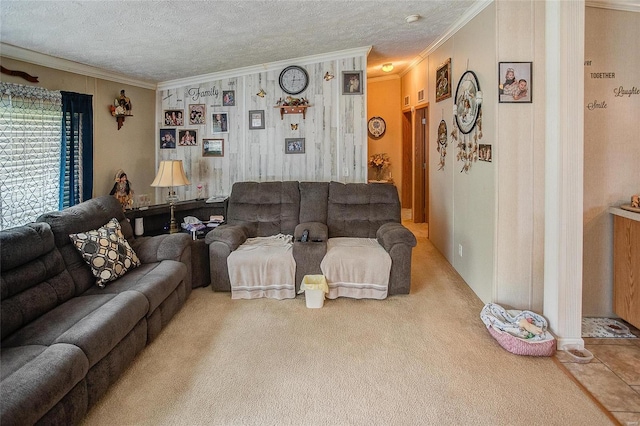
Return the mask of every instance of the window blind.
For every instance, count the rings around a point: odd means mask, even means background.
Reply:
[[[62,110],[60,92],[46,90],[41,88],[0,82],[0,230],[35,221],[40,214],[58,209],[59,203]]]

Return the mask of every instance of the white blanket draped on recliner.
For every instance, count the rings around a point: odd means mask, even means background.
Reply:
[[[274,236],[249,238],[227,257],[227,262],[231,287],[232,299],[250,299],[266,297],[278,299],[295,298],[295,262],[292,251],[293,243],[293,236],[279,234]]]
[[[339,297],[382,299],[387,298],[391,263],[391,259],[389,255],[376,239],[339,237],[340,238],[329,238],[327,242],[327,252],[321,263],[321,269],[327,280],[329,287],[327,298],[332,299]]]

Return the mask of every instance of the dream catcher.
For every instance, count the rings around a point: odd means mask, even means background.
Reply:
[[[465,162],[461,171],[468,172],[471,167],[472,163],[478,160],[478,140],[482,138],[482,115],[481,111],[482,95],[477,77],[473,71],[466,71],[461,77],[456,90],[455,99],[455,103],[453,107],[454,121],[454,129],[451,134],[453,139],[457,141],[457,160]]]
[[[446,121],[442,120],[441,121],[438,127],[438,141],[437,150],[440,154],[440,160],[438,164],[438,170],[443,170],[445,165],[446,150],[448,143],[448,133]]]

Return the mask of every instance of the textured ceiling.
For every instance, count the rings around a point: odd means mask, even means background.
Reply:
[[[2,0],[0,7],[0,39],[3,43],[114,72],[135,79],[155,83],[272,62],[361,47],[372,46],[368,59],[367,77],[381,76],[380,66],[388,61],[395,64],[394,74],[401,72],[425,50],[482,0],[366,1],[194,1],[30,1]],[[405,23],[405,17],[414,14],[422,16],[417,22]]]

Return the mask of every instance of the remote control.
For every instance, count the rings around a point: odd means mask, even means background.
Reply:
[[[301,239],[301,242],[308,242],[309,234],[309,230],[307,229],[306,228],[303,232]]]

